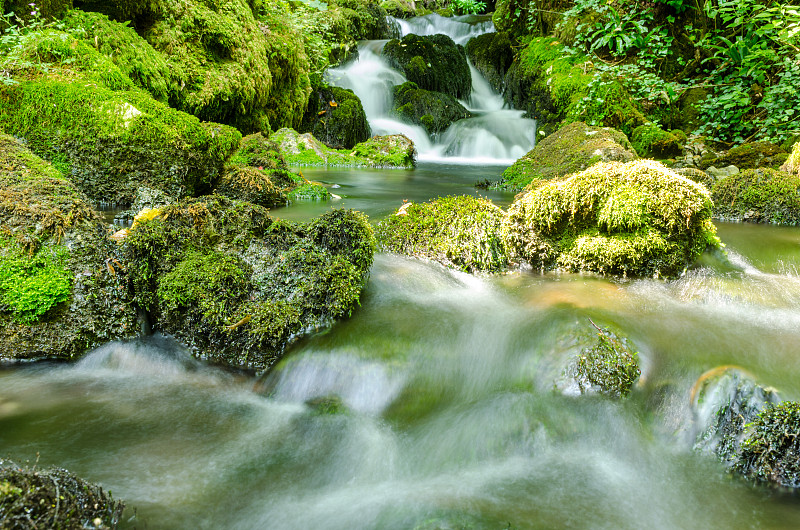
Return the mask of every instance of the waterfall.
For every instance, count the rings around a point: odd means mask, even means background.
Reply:
[[[387,40],[376,41],[365,41],[360,44],[358,60],[328,71],[325,77],[329,83],[352,90],[362,101],[373,134],[404,134],[414,141],[420,161],[452,163],[495,165],[509,165],[534,147],[536,128],[536,120],[521,117],[524,112],[508,108],[501,95],[496,92],[471,63],[472,94],[469,99],[460,101],[475,117],[456,121],[445,131],[431,138],[423,127],[407,123],[391,114],[393,86],[401,84],[407,79],[393,68],[379,55]],[[435,14],[406,20],[397,20],[403,36],[412,33],[420,35],[446,34],[459,44],[465,44],[471,38],[494,30],[491,20],[478,17],[462,17],[446,18]]]

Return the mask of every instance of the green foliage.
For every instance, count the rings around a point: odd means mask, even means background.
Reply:
[[[457,14],[475,14],[483,12],[486,7],[486,2],[479,0],[451,0],[451,5]]]
[[[66,265],[70,253],[64,246],[45,246],[29,257],[18,245],[5,241],[0,246],[4,247],[0,256],[0,300],[5,311],[10,311],[19,322],[30,323],[38,320],[53,307],[70,299],[72,290],[73,274]]]
[[[321,184],[309,182],[306,182],[291,190],[287,195],[288,199],[291,201],[305,200],[320,201],[327,201],[330,197],[330,193],[326,187]]]
[[[382,221],[378,226],[378,237],[382,249],[437,261],[446,265],[469,272],[499,272],[508,265],[508,252],[502,236],[502,229],[505,213],[488,200],[467,196],[453,196],[438,199],[431,202],[406,205],[394,215]]]
[[[621,338],[607,328],[601,328],[589,320],[598,331],[596,342],[593,346],[585,348],[581,351],[576,368],[576,378],[582,393],[586,390],[585,386],[598,388],[601,393],[617,397],[628,395],[633,385],[641,374],[638,361],[638,352],[630,345],[625,337]]]
[[[796,488],[800,487],[800,428],[800,402],[784,402],[776,405],[770,405],[762,411],[754,422],[748,425],[749,434],[741,446],[740,457],[733,468],[754,481],[769,483],[785,487]]]

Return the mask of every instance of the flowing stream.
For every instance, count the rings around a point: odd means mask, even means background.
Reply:
[[[796,497],[754,487],[728,474],[715,457],[695,451],[690,389],[700,374],[720,365],[737,364],[787,399],[800,399],[800,229],[720,223],[718,232],[727,246],[728,262],[709,255],[677,281],[621,280],[585,275],[517,273],[486,277],[465,275],[434,264],[378,253],[359,307],[352,317],[295,344],[275,369],[259,379],[202,364],[167,336],[103,345],[73,364],[35,363],[0,367],[0,458],[64,467],[102,486],[129,504],[123,527],[163,529],[328,529],[753,528],[800,528],[800,503]],[[409,170],[303,170],[306,175],[334,186],[341,206],[363,209],[376,221],[390,213],[404,199],[418,201],[445,194],[474,193],[473,181],[496,177],[503,168],[440,163]],[[591,331],[589,319],[625,332],[639,350],[643,376],[629,397],[621,400],[575,395],[564,384],[564,367],[580,352],[573,337]],[[275,216],[303,219],[320,214],[329,204],[276,209]],[[511,194],[490,195],[501,206],[511,201]]]
[[[431,138],[421,126],[406,123],[392,114],[392,87],[407,81],[403,75],[390,67],[380,54],[386,41],[365,41],[359,47],[358,59],[327,73],[327,79],[332,84],[353,90],[361,99],[373,134],[404,134],[413,140],[417,148],[419,161],[508,166],[534,147],[536,129],[536,120],[521,117],[525,112],[508,108],[501,97],[471,64],[472,92],[470,99],[461,102],[475,117],[454,122],[446,131]],[[410,33],[422,35],[447,34],[458,44],[465,44],[470,38],[494,30],[490,20],[473,17],[457,17],[449,19],[434,14],[405,21],[397,21],[404,36]]]

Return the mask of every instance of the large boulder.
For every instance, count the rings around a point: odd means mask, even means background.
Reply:
[[[384,220],[378,226],[377,233],[381,249],[436,261],[450,267],[470,272],[486,271],[497,272],[504,270],[508,264],[508,254],[502,235],[505,212],[487,200],[468,196],[443,197],[427,203],[416,204],[406,203],[395,214]]]
[[[108,341],[135,336],[138,332],[136,312],[125,290],[125,268],[119,261],[115,245],[108,240],[105,225],[82,193],[51,165],[34,155],[14,138],[0,133],[0,360],[52,358],[74,359],[92,347]]]
[[[487,80],[492,87],[499,92],[503,89],[506,74],[514,60],[513,40],[507,32],[493,32],[480,35],[469,40],[466,46],[466,53],[473,65]]]
[[[460,103],[454,97],[447,94],[420,89],[417,84],[409,81],[394,88],[394,97],[393,112],[400,117],[411,123],[423,126],[429,134],[439,133],[445,130],[454,122],[458,120],[471,117],[471,113]]]
[[[116,203],[130,203],[140,185],[161,190],[176,197],[206,193],[223,172],[225,161],[238,145],[241,135],[233,128],[218,124],[203,123],[195,117],[173,109],[155,100],[146,92],[135,87],[132,81],[106,56],[68,32],[47,30],[27,34],[11,52],[14,57],[26,63],[11,71],[13,82],[0,85],[0,119],[6,132],[26,139],[33,152],[52,162],[92,200]],[[53,62],[52,67],[38,68],[30,61]]]
[[[391,40],[385,45],[382,54],[393,67],[403,72],[407,79],[415,83],[422,89],[445,93],[459,99],[467,99],[471,92],[471,76],[464,47],[456,44],[450,37],[440,34],[428,36],[409,34],[400,40],[396,39]]]
[[[416,150],[412,141],[404,135],[375,136],[366,141],[356,145],[352,150],[337,150],[329,148],[309,133],[301,134],[291,129],[285,128],[272,133],[269,138],[279,146],[282,155],[289,164],[300,166],[359,167],[402,168],[412,168],[416,163]]]
[[[515,259],[538,269],[556,269],[568,271],[586,271],[627,276],[675,277],[679,275],[709,247],[719,245],[711,219],[712,201],[705,187],[677,174],[656,161],[640,160],[627,163],[611,162],[598,163],[584,171],[566,178],[549,181],[534,181],[529,188],[515,199],[508,211],[507,244]]]
[[[367,118],[360,100],[351,90],[337,87],[317,89],[311,96],[299,132],[304,133],[308,132],[327,146],[334,149],[352,149],[356,144],[367,140],[371,137],[371,133]]]
[[[638,158],[626,135],[615,129],[591,127],[582,122],[575,122],[565,126],[542,140],[529,152],[504,171],[501,180],[492,186],[503,189],[520,190],[533,180],[560,177],[583,170],[595,163],[612,161],[627,162]]]
[[[147,312],[153,327],[174,335],[192,347],[199,357],[225,365],[262,371],[268,368],[281,356],[289,341],[350,314],[357,304],[372,262],[374,247],[373,231],[365,216],[354,211],[334,210],[304,225],[271,219],[266,209],[247,202],[233,201],[220,196],[186,200],[154,212],[134,225],[123,242],[123,255],[129,275],[131,292],[137,304]]]
[[[0,524],[3,528],[32,529],[40,528],[67,529],[100,528],[117,528],[125,506],[122,502],[115,500],[98,485],[85,481],[66,470],[58,468],[40,469],[33,467],[22,467],[9,460],[0,459]]]
[[[714,201],[714,216],[727,220],[756,222],[789,225],[800,225],[800,176],[766,168],[747,170],[721,179],[714,184],[712,190],[712,197]]]

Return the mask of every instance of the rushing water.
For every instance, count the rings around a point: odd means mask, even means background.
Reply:
[[[361,99],[373,134],[404,134],[413,140],[417,148],[420,161],[507,166],[529,151],[534,145],[536,130],[536,120],[522,118],[523,111],[513,110],[504,105],[502,96],[494,91],[477,70],[471,64],[472,94],[469,100],[460,102],[473,114],[473,118],[460,120],[454,123],[444,132],[431,139],[421,126],[405,123],[392,114],[392,87],[406,81],[404,76],[390,67],[380,54],[386,41],[365,41],[359,47],[359,59],[327,72],[327,80],[333,84],[353,90]],[[449,35],[459,44],[465,44],[470,38],[494,30],[490,20],[471,17],[442,18],[436,14],[399,22],[403,36],[412,33],[422,35],[441,33]]]
[[[102,485],[137,509],[127,528],[398,528],[787,528],[800,526],[799,501],[733,480],[713,457],[694,452],[689,392],[696,378],[711,367],[738,364],[791,400],[800,397],[800,275],[800,229],[721,224],[719,232],[728,245],[729,262],[710,255],[678,281],[620,281],[587,275],[543,275],[523,272],[491,277],[473,277],[419,261],[379,253],[357,312],[328,331],[299,342],[273,372],[258,380],[203,365],[166,337],[102,346],[75,364],[30,364],[0,370],[0,456],[62,466]],[[587,331],[588,319],[622,328],[640,349],[644,375],[630,397],[621,401],[560,392],[564,367],[577,352],[572,336]],[[471,179],[460,179],[461,166],[413,172],[354,172],[354,181],[411,178],[417,194],[438,195],[444,180],[452,192],[469,190]],[[344,412],[329,415],[314,405],[315,399],[340,398]],[[377,186],[377,204],[396,188]]]

